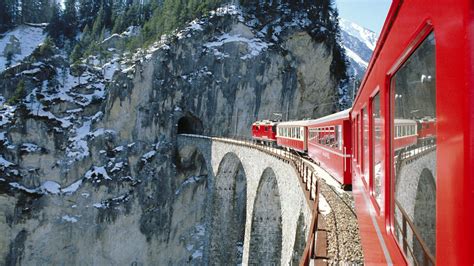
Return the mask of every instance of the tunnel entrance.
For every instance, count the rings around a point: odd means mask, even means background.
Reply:
[[[414,209],[414,222],[415,226],[418,230],[421,237],[426,244],[432,255],[436,254],[436,184],[432,172],[426,168],[422,170],[418,184]],[[424,254],[421,245],[418,241],[414,241],[413,249],[415,258],[419,262],[423,262],[423,258]]]
[[[282,218],[280,196],[279,190],[275,173],[271,168],[267,168],[263,173],[258,187],[253,212],[251,233],[249,253],[249,265],[280,265],[281,261],[282,243]]]
[[[203,133],[203,125],[201,120],[195,116],[189,113],[179,119],[177,125],[177,133],[180,134],[195,134],[202,135]]]
[[[213,194],[213,203],[210,243],[210,256],[212,265],[231,265],[242,264],[243,248],[245,229],[246,216],[247,188],[246,176],[240,159],[233,153],[227,153],[222,160],[219,166],[217,175],[215,179],[215,190]]]

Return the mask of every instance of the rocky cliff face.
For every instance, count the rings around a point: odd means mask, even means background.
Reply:
[[[298,119],[321,116],[333,112],[337,107],[339,82],[330,70],[333,63],[332,48],[323,41],[314,39],[314,32],[322,30],[301,13],[292,20],[279,23],[270,34],[257,18],[232,6],[217,10],[204,19],[194,21],[186,28],[132,55],[123,53],[115,47],[107,47],[114,55],[111,61],[103,62],[91,57],[81,65],[70,68],[60,51],[39,49],[23,63],[3,71],[0,77],[0,92],[6,99],[21,95],[17,105],[4,105],[1,111],[0,202],[0,256],[6,264],[183,264],[189,262],[196,264],[209,263],[209,227],[204,223],[209,197],[206,193],[208,172],[199,151],[191,149],[176,151],[175,142],[177,132],[213,135],[249,135],[250,124],[255,120],[273,118],[273,113],[281,113],[283,118]],[[19,80],[25,80],[26,87],[23,93],[14,92]]]

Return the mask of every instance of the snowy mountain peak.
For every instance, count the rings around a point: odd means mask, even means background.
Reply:
[[[341,29],[347,33],[358,39],[367,45],[367,47],[374,51],[378,37],[374,32],[346,19],[342,18],[339,19]]]
[[[374,32],[346,19],[340,18],[341,40],[341,44],[345,51],[349,64],[348,74],[358,79],[362,79],[376,45],[378,37]]]

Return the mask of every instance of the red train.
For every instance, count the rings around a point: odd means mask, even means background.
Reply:
[[[353,191],[366,264],[455,265],[474,265],[474,155],[474,104],[474,2],[470,0],[429,0],[408,1],[394,0],[390,9],[376,48],[350,113],[354,146],[352,159]],[[414,129],[418,138],[402,138],[409,143],[401,144],[400,136],[413,134]]]
[[[312,121],[308,126],[308,153],[309,157],[319,164],[338,181],[344,186],[350,186],[352,183],[350,161],[351,153],[351,131],[349,115],[349,109],[318,119]]]
[[[376,48],[351,110],[315,120],[284,122],[277,125],[275,138],[279,146],[309,155],[343,184],[352,184],[364,255],[364,262],[369,265],[387,264],[392,265],[474,265],[474,159],[474,2],[470,0],[425,0],[411,1],[393,0]]]
[[[307,155],[326,170],[330,174],[344,187],[350,188],[352,183],[352,174],[351,163],[352,145],[350,115],[350,109],[342,111],[322,118],[314,120],[308,120],[281,122],[276,122],[264,120],[255,122],[252,126],[252,135],[254,139],[265,143],[275,144],[280,147],[295,151]],[[417,145],[418,141],[417,130],[417,122],[413,120],[403,119],[396,119],[395,123],[396,133],[395,149],[398,150]]]
[[[252,135],[254,139],[261,141],[265,143],[269,143],[271,144],[276,142],[276,128],[277,122],[272,121],[268,120],[261,120],[263,121],[258,121],[252,124]]]
[[[344,186],[351,186],[350,152],[351,146],[349,109],[344,111],[315,120],[309,120],[282,122],[277,124],[277,145],[284,148],[306,154],[316,162],[318,163],[337,180]]]

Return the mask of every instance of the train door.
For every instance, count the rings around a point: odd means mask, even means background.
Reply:
[[[436,223],[437,219],[436,204],[437,195],[436,190],[437,179],[436,172],[437,167],[436,134],[431,138],[434,144],[430,147],[420,147],[412,145],[405,148],[395,150],[394,144],[395,136],[395,119],[416,121],[424,117],[432,117],[436,122],[436,80],[435,57],[435,37],[433,31],[420,40],[422,41],[419,45],[392,76],[390,82],[391,106],[391,162],[392,166],[391,173],[391,214],[395,239],[410,265],[434,265],[436,261]]]
[[[343,159],[344,161],[344,172],[343,183],[346,184],[352,184],[352,174],[351,164],[352,160],[351,156],[352,152],[351,153],[352,147],[352,135],[351,120],[343,120],[342,125],[342,134],[341,138],[343,138],[342,144],[344,157]]]

